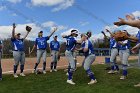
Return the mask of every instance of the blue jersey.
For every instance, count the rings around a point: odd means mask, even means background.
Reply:
[[[116,40],[114,38],[110,38],[110,46],[111,50],[113,48],[118,48],[118,46]]]
[[[85,57],[86,57],[91,54],[94,54],[94,49],[92,43],[88,40],[86,40],[86,41],[82,43],[82,48],[85,49],[83,48],[88,48],[88,51],[86,52],[84,52]]]
[[[45,50],[47,47],[47,40],[49,40],[49,37],[38,37],[40,38],[36,38],[35,44],[37,47],[37,49],[41,49]]]
[[[23,39],[19,39],[11,38],[12,43],[13,47],[13,50],[16,51],[24,51],[24,44]]]
[[[66,50],[70,51],[74,51],[76,44],[77,41],[76,41],[74,37],[70,36],[66,36],[68,37],[65,37],[67,41],[66,42]]]
[[[2,46],[2,41],[0,39],[0,46]],[[2,51],[1,47],[0,49],[0,53]]]
[[[138,38],[138,42],[136,43],[140,43],[140,32],[139,30],[136,36]]]
[[[51,50],[54,50],[59,51],[60,47],[60,43],[58,41],[54,41],[54,40],[50,42],[50,46]]]
[[[129,40],[125,40],[121,42],[124,44],[126,45],[124,45],[118,44],[119,48],[119,50],[125,50],[130,48],[130,41]]]

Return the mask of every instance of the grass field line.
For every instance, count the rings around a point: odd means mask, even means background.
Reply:
[[[6,72],[2,72],[2,74],[6,74],[13,73],[13,71],[4,71]],[[31,71],[35,70],[33,69],[25,69],[24,72]],[[69,65],[65,65],[63,66],[56,66],[59,68],[67,67]],[[50,69],[50,67],[45,67],[48,69]],[[18,73],[20,70],[17,70]],[[43,68],[39,68],[37,69],[41,69]]]

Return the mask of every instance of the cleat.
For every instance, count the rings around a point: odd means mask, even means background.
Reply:
[[[52,70],[56,72],[57,72],[57,69]]]
[[[68,76],[69,74],[67,71],[66,75]]]
[[[0,81],[2,81],[2,78],[0,78]]]
[[[75,85],[75,83],[71,80],[67,80],[67,84],[68,83],[72,85]]]
[[[18,76],[15,72],[15,74],[13,74],[14,78],[18,78]]]
[[[125,80],[126,78],[126,76],[122,76],[121,75],[120,80]]]
[[[135,85],[133,86],[135,87],[140,87],[140,83],[139,83]]]
[[[38,74],[37,71],[38,70],[33,70],[32,73],[37,74]]]
[[[20,73],[20,76],[25,77],[26,75],[24,73]]]
[[[118,74],[120,72],[117,70],[115,70],[114,73]]]
[[[89,85],[97,83],[97,82],[96,78],[95,80],[91,80],[88,84]]]
[[[46,74],[46,71],[43,71],[43,74]]]
[[[111,70],[107,73],[109,74],[113,74],[116,73],[112,70]]]
[[[50,72],[53,72],[53,70],[50,70]]]

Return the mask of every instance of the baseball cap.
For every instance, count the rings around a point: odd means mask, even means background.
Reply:
[[[38,32],[41,33],[43,33],[43,31]]]
[[[55,35],[54,38],[59,36]]]
[[[89,36],[93,33],[89,31],[85,34],[88,36]]]
[[[18,34],[18,36],[22,34],[20,33],[16,33],[17,36]]]
[[[78,34],[78,31],[76,30],[71,30],[71,34]]]

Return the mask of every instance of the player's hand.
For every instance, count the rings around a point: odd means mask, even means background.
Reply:
[[[138,48],[137,47],[133,47],[131,50],[132,53],[136,53],[138,50]]]
[[[102,34],[106,34],[102,31],[101,32]]]
[[[13,24],[13,28],[16,28],[16,26],[14,22]]]
[[[106,31],[106,32],[110,32],[107,28]]]
[[[54,32],[58,30],[57,26],[56,28],[55,26],[53,29]]]
[[[121,41],[117,41],[119,42],[117,43],[122,45],[122,42]]]
[[[125,19],[121,18],[117,18],[120,20],[118,22],[114,22],[114,25],[121,26],[121,25],[125,25],[126,22]]]

